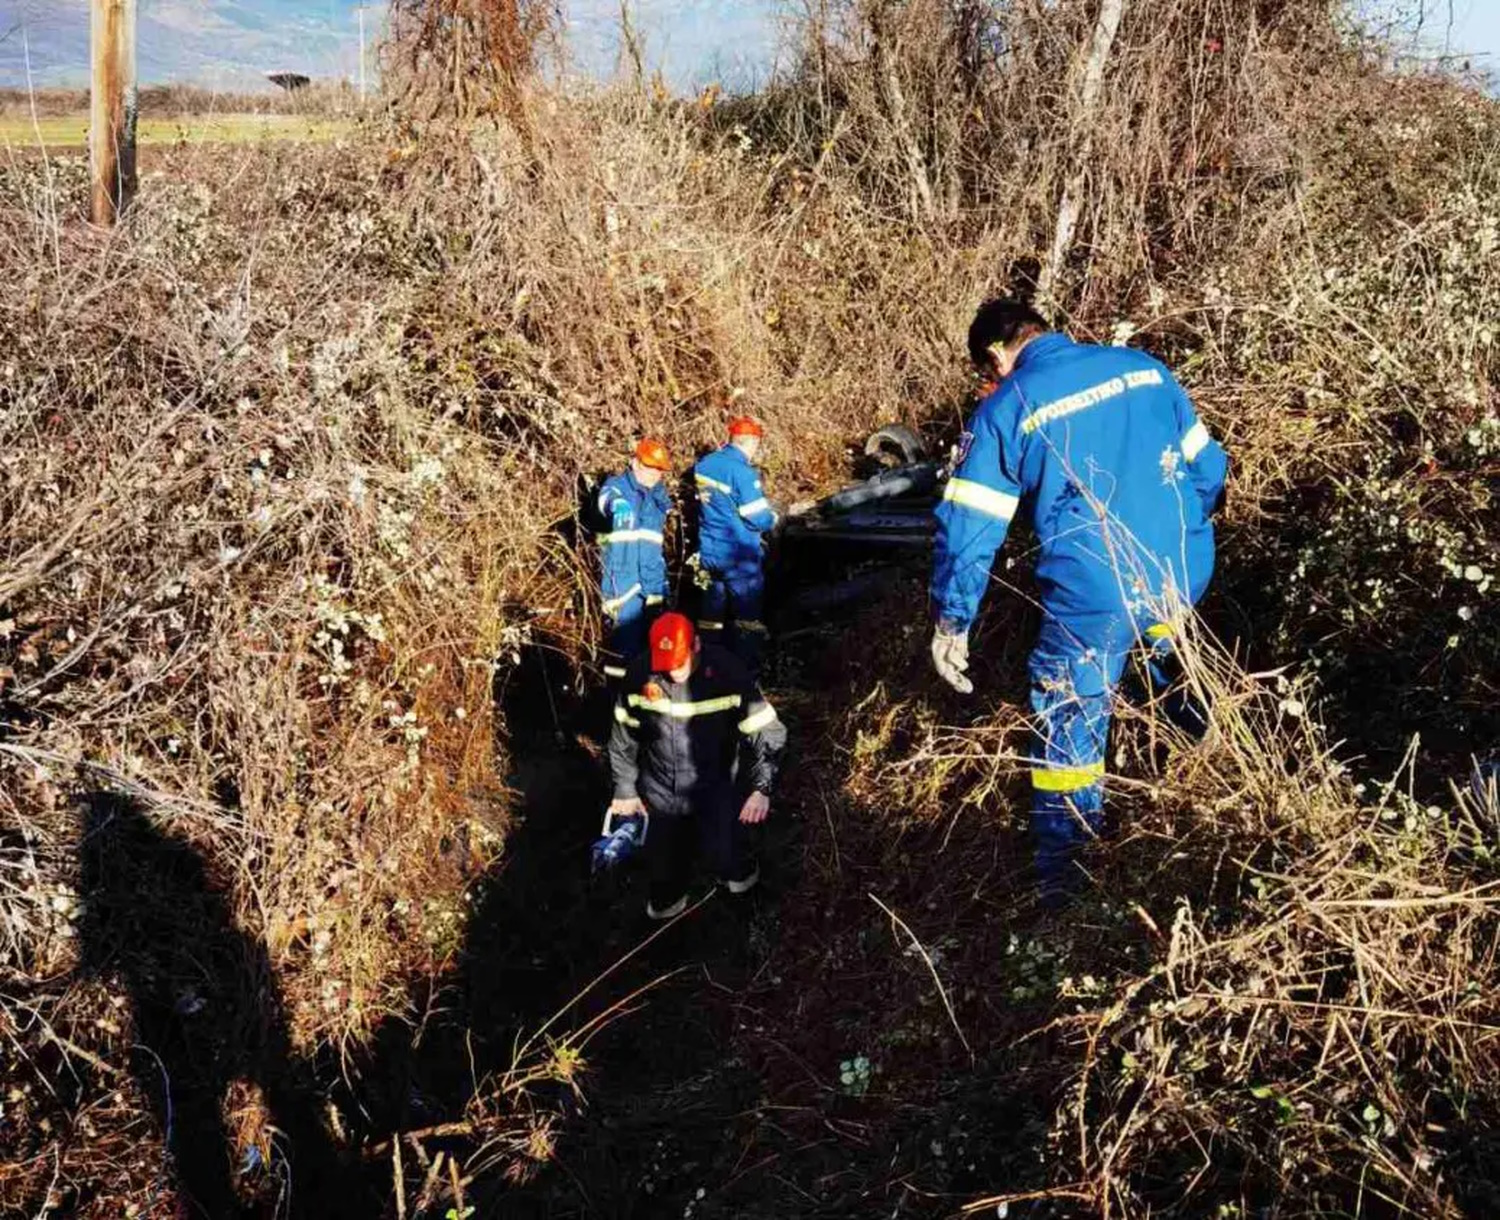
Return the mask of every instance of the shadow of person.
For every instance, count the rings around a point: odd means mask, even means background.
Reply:
[[[133,799],[99,791],[84,801],[79,890],[85,906],[80,930],[81,968],[86,974],[115,981],[128,996],[133,1024],[132,1072],[156,1113],[183,1201],[181,1214],[206,1217],[352,1215],[334,1149],[291,1054],[285,1018],[263,946],[237,929],[225,896],[191,845],[163,831]],[[232,1143],[227,1115],[231,1110],[238,1139]]]

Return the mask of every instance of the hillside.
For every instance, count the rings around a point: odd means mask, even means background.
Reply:
[[[1313,0],[1128,5],[1094,93],[1084,87],[1093,5],[835,8],[792,73],[753,96],[676,99],[647,79],[596,92],[561,91],[432,27],[405,27],[387,106],[327,142],[143,148],[139,207],[115,233],[85,224],[86,166],[74,156],[17,156],[0,165],[0,513],[0,1072],[0,1211],[25,1215],[710,1216],[1044,1215],[1091,1217],[1491,1216],[1495,1207],[1497,801],[1469,780],[1500,734],[1494,695],[1500,111],[1465,79],[1388,71],[1382,52]],[[945,448],[972,402],[962,338],[976,303],[1043,277],[1043,301],[1077,338],[1144,346],[1174,366],[1234,461],[1217,578],[1187,650],[1190,678],[1214,706],[1213,732],[1195,747],[1145,713],[1123,713],[1111,746],[1113,839],[1091,857],[1097,889],[1063,924],[1030,900],[1025,819],[1025,656],[1035,629],[1026,537],[1012,539],[975,640],[976,696],[961,702],[929,675],[924,560],[893,568],[852,608],[782,631],[766,682],[794,736],[764,851],[768,891],[745,909],[713,896],[647,943],[638,887],[591,888],[584,863],[606,788],[598,746],[596,554],[576,520],[580,481],[614,468],[642,430],[687,456],[716,442],[731,408],[766,419],[768,487],[786,503],[839,486],[870,429],[900,419]]]

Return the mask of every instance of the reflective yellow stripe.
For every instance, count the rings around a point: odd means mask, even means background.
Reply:
[[[951,478],[948,482],[943,495],[944,500],[981,513],[1002,521],[1010,521],[1019,505],[1019,498],[968,479]]]
[[[1194,460],[1208,444],[1212,437],[1202,421],[1195,423],[1183,436],[1181,442],[1181,449],[1186,460],[1190,462]]]
[[[752,734],[777,721],[777,714],[771,705],[765,704],[759,710],[755,711],[739,722],[738,727],[743,734]]]
[[[602,607],[606,613],[612,613],[622,607],[641,591],[641,586],[639,581],[618,598],[603,600]]]
[[[741,695],[732,695],[697,701],[673,701],[665,699],[649,700],[638,694],[630,694],[627,699],[631,706],[646,711],[656,712],[673,718],[684,719],[736,709],[742,704]]]
[[[725,624],[721,621],[699,619],[696,624],[701,631],[719,631],[724,629]]]
[[[733,494],[732,486],[695,471],[694,478],[697,483],[727,494]]]
[[[1082,768],[1033,768],[1030,774],[1034,790],[1059,793],[1077,792],[1101,782],[1105,773],[1105,766],[1102,761]]]
[[[615,720],[620,723],[632,728],[640,728],[640,722],[636,719],[630,716],[623,706],[616,705],[614,710]],[[620,675],[623,676],[624,671],[620,671]],[[607,668],[605,672],[609,672]]]
[[[665,541],[662,532],[644,529],[632,529],[616,531],[596,536],[600,545],[613,545],[634,542],[649,542],[661,545]]]
[[[625,676],[626,672],[625,668],[618,666],[606,664],[602,668],[604,674],[609,677],[618,678]]]
[[[1147,628],[1144,634],[1150,640],[1155,641],[1172,638],[1172,629],[1169,624],[1157,623]]]
[[[660,604],[664,601],[664,595],[647,595],[646,600],[645,598],[647,606],[652,606]]]
[[[768,628],[764,623],[757,620],[746,620],[736,620],[736,627],[741,630],[759,634],[764,634],[768,633]]]
[[[761,497],[740,507],[738,511],[742,517],[750,517],[769,510],[769,502],[765,497]]]

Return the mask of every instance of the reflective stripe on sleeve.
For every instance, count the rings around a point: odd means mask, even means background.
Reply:
[[[639,694],[628,695],[629,706],[645,711],[652,711],[678,719],[683,719],[737,709],[742,705],[741,695],[731,695],[696,701],[676,701],[665,699],[649,699]]]
[[[1019,505],[1018,497],[967,479],[950,478],[943,494],[943,500],[1002,521],[1010,521]]]
[[[665,541],[662,532],[645,529],[628,529],[597,535],[599,545],[615,545],[633,542],[649,542],[661,545]]]
[[[630,716],[624,707],[616,705],[614,710],[615,720],[620,723],[631,728],[640,728],[640,721]],[[618,673],[623,676],[623,670]],[[605,673],[609,672],[607,667]]]
[[[695,471],[694,476],[695,482],[726,494],[733,494],[733,489],[730,485]]]
[[[603,600],[602,607],[606,613],[612,613],[621,608],[634,597],[641,592],[641,586],[638,581],[628,590],[616,598]]]
[[[1200,420],[1194,424],[1183,436],[1180,444],[1185,459],[1191,463],[1208,444],[1211,439],[1210,433]]]
[[[776,722],[777,715],[773,707],[768,703],[763,705],[739,722],[738,727],[741,733],[749,735],[757,732]]]
[[[760,497],[740,507],[738,511],[742,517],[750,517],[769,510],[769,501],[764,497]]]
[[[740,630],[757,634],[768,634],[768,629],[765,623],[758,620],[745,619],[743,620],[736,620],[735,626]]]
[[[658,594],[646,595],[646,602],[647,606],[653,606],[661,604],[664,600],[664,595]]]
[[[724,629],[725,625],[723,621],[700,619],[696,623],[700,631],[720,631]]]
[[[1070,768],[1035,767],[1031,771],[1032,786],[1035,790],[1056,793],[1071,793],[1080,791],[1101,782],[1106,771],[1103,761],[1083,767]]]

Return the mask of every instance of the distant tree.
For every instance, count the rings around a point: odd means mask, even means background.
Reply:
[[[393,0],[391,7],[391,40],[387,50],[389,78],[393,81],[396,103],[419,117],[472,117],[486,113],[501,113],[513,118],[519,117],[519,86],[536,69],[540,46],[557,32],[561,14],[556,0]]]

